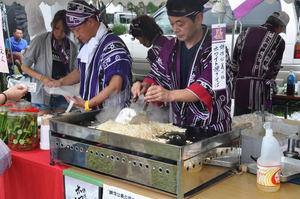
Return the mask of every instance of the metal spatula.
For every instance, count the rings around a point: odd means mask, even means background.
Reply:
[[[117,122],[125,124],[127,123],[134,124],[149,123],[149,119],[146,114],[147,106],[148,108],[148,103],[143,103],[143,97],[142,97],[138,99],[136,98],[135,100],[134,98],[131,100],[132,104],[130,107],[125,108],[121,110],[115,120]]]
[[[137,113],[138,114],[134,116],[129,123],[132,124],[136,124],[149,123],[150,120],[149,119],[146,113],[147,107],[148,109],[148,102],[144,102],[144,100],[143,96],[138,97],[140,98],[133,98],[132,100],[132,104],[131,108],[133,108]]]

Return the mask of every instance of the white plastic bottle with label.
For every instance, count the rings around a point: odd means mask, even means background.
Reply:
[[[263,138],[261,150],[261,156],[258,158],[257,163],[258,170],[257,171],[257,186],[260,190],[268,192],[274,192],[279,190],[280,188],[280,181],[281,163],[282,151],[281,153],[280,145],[278,141],[273,135],[273,131],[270,127],[270,123],[266,123],[265,126],[264,124],[266,133],[264,137]]]

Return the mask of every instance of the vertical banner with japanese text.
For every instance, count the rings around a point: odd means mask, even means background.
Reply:
[[[212,27],[212,84],[213,90],[218,90],[225,89],[226,87],[226,47],[225,43],[226,31],[226,24],[213,24]]]
[[[64,183],[65,181],[65,199],[100,199],[99,196],[99,186],[80,180],[73,178],[74,177],[65,176]]]
[[[9,73],[8,65],[6,57],[5,48],[4,38],[3,31],[2,15],[2,11],[0,9],[0,72],[5,73]]]

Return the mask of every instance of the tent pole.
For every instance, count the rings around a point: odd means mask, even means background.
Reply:
[[[6,9],[6,7],[4,3],[2,1],[2,9],[3,15],[2,15],[5,21],[7,32],[7,37],[8,41],[9,41],[10,35],[7,16]],[[11,51],[10,55],[12,60],[12,64],[14,67],[14,62],[13,58],[12,49],[11,43],[12,42],[8,42],[10,53]]]
[[[232,34],[231,45],[231,61],[233,57],[234,44],[235,38],[234,40],[235,36],[235,33],[237,25],[237,20],[235,20],[234,23],[232,30]]]
[[[230,112],[231,118],[233,118],[235,111],[235,92],[236,78],[234,78],[233,81],[233,87],[231,95],[232,95],[231,98],[232,96],[231,103],[231,114]],[[234,23],[232,30],[232,34],[231,47],[231,60],[233,60],[234,45],[235,37],[235,33],[237,26],[237,20],[235,20]]]

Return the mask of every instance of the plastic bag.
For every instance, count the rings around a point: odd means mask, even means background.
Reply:
[[[21,85],[26,86],[28,87],[28,91],[34,93],[36,92],[37,88],[37,84],[33,82],[32,83],[30,77],[21,75],[12,75],[8,77],[8,83],[7,87],[9,88],[13,87],[17,85]]]
[[[0,139],[0,176],[3,175],[3,174],[6,170],[10,168],[11,164],[11,156],[9,148],[8,148],[4,142]]]
[[[79,96],[80,84],[78,84],[80,83],[69,86],[54,87],[50,88],[48,87],[44,87],[44,89],[47,93],[52,94],[66,96],[71,97],[71,100],[66,111],[64,112],[68,113],[72,108],[75,101],[73,98],[75,96]]]
[[[47,93],[52,94],[66,96],[71,97],[75,96],[79,96],[79,94],[80,84],[76,84],[69,86],[53,87],[52,88],[48,87],[44,87],[44,89]]]

